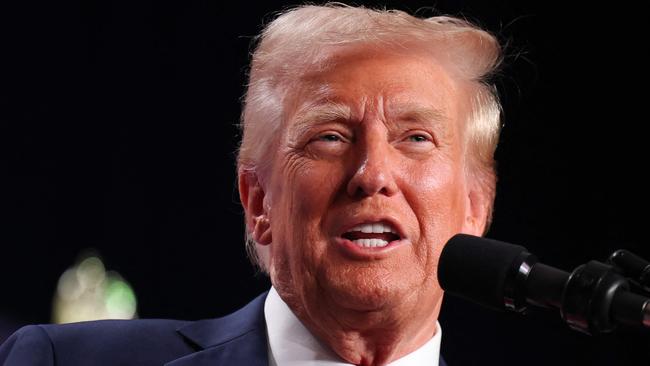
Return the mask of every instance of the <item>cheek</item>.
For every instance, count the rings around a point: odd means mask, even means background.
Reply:
[[[287,185],[284,189],[288,190],[287,194],[292,196],[293,206],[293,210],[290,214],[295,220],[307,225],[310,230],[315,225],[319,225],[326,215],[330,206],[339,190],[342,168],[330,163],[322,162],[310,162],[303,165],[303,168],[296,175],[291,185]]]
[[[285,167],[284,171],[277,175],[283,179],[274,184],[271,219],[273,227],[274,257],[291,258],[294,270],[305,271],[318,262],[325,249],[322,223],[326,217],[331,203],[338,191],[340,177],[342,169],[329,163],[306,161],[302,161]]]
[[[429,243],[437,247],[461,229],[464,218],[465,208],[464,194],[465,188],[464,176],[458,164],[447,162],[440,162],[435,164],[421,166],[417,169],[410,169],[410,177],[413,181],[415,189],[411,194],[411,204],[418,219],[423,238]]]

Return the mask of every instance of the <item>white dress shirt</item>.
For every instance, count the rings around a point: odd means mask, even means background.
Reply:
[[[272,286],[265,301],[264,312],[267,327],[269,366],[296,366],[300,365],[317,366],[348,366],[353,365],[342,360],[332,351],[317,340],[301,322],[282,299]],[[434,336],[426,343],[416,350],[390,363],[389,366],[417,366],[421,365],[438,366],[441,337],[441,327],[437,321],[437,329]]]

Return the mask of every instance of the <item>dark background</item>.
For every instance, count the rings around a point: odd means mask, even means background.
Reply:
[[[75,261],[82,248],[97,248],[109,269],[118,270],[135,287],[141,317],[199,319],[227,314],[269,287],[268,280],[249,265],[244,251],[241,209],[235,187],[234,157],[238,138],[237,127],[251,39],[271,17],[270,13],[295,3],[278,1],[231,3],[212,1],[78,1],[4,1],[0,7],[0,327],[7,331],[22,324],[49,321],[51,301],[59,275]],[[404,9],[432,16],[431,5],[442,13],[465,16],[496,33],[507,46],[505,63],[498,84],[505,109],[505,126],[497,153],[499,181],[494,220],[489,237],[528,246],[545,263],[568,270],[592,259],[603,260],[617,248],[626,248],[650,259],[644,236],[647,225],[646,145],[648,41],[644,12],[620,3],[574,5],[570,7],[549,2],[479,1],[394,1],[357,3]],[[623,329],[607,336],[589,337],[567,329],[556,312],[536,312],[526,317],[486,310],[448,297],[440,319],[443,326],[443,354],[451,365],[551,364],[572,365],[633,365],[650,363],[650,333]]]

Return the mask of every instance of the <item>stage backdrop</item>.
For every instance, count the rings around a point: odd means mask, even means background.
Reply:
[[[280,1],[250,2],[186,1],[61,1],[3,2],[0,7],[0,186],[0,339],[21,324],[52,321],[52,303],[60,276],[91,248],[100,256],[107,271],[116,271],[134,292],[138,316],[194,319],[220,316],[240,306],[270,286],[248,263],[243,244],[242,212],[236,191],[234,158],[238,139],[237,125],[251,41],[274,12],[293,4]],[[539,1],[536,5],[505,1],[407,1],[359,2],[365,5],[394,7],[427,15],[443,13],[464,16],[495,32],[506,46],[504,64],[498,84],[505,109],[503,134],[497,153],[499,180],[494,222],[487,236],[527,246],[545,263],[568,270],[592,259],[603,260],[617,248],[627,248],[650,259],[646,238],[649,218],[646,179],[648,51],[645,11],[614,3],[564,7]],[[492,312],[449,297],[442,312],[443,353],[451,365],[493,364],[566,365],[630,365],[649,362],[648,333],[622,331],[606,337],[589,337],[568,330],[555,312],[536,312],[527,317]]]

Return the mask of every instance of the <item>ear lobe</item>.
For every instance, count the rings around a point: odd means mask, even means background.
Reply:
[[[240,168],[238,172],[238,185],[241,202],[244,209],[247,229],[252,235],[254,240],[261,245],[268,245],[272,242],[271,228],[269,216],[264,204],[264,200],[266,196],[265,192],[259,181],[256,173],[252,171],[247,171]]]
[[[466,197],[466,215],[463,224],[463,233],[478,236],[482,236],[485,232],[487,224],[489,204],[487,195],[482,191],[471,188]]]
[[[268,218],[264,215],[265,216],[259,216],[255,218],[254,228],[252,231],[253,239],[258,243],[262,245],[266,245],[271,244],[272,240],[272,234],[270,222]]]

